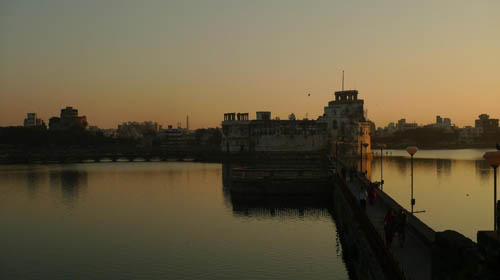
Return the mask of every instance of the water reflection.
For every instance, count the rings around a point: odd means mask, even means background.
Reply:
[[[475,170],[477,177],[484,181],[490,180],[491,172],[491,167],[483,160],[461,160],[441,159],[419,158],[414,158],[414,170],[419,169],[425,171],[426,174],[434,170],[438,178],[445,176],[452,176],[452,171],[456,166],[457,162],[464,164],[473,162],[475,164],[470,168]],[[409,158],[399,157],[387,157],[383,159],[384,164],[387,164],[393,170],[397,170],[399,174],[410,174],[411,163]],[[380,159],[375,159],[371,162],[379,168],[380,168]],[[379,177],[374,177],[375,181]]]
[[[475,166],[476,176],[480,178],[481,181],[485,182],[490,180],[490,176],[492,172],[491,168],[488,163],[484,160],[476,160],[475,162]]]
[[[39,185],[40,185],[41,177],[40,173],[35,169],[29,169],[29,170],[26,174],[26,183],[28,191],[30,197],[35,197],[37,193]]]
[[[87,187],[87,171],[84,169],[75,169],[65,168],[58,170],[51,170],[49,173],[50,185],[53,190],[59,190],[63,198],[63,202],[68,206],[70,206],[76,202],[81,194],[82,190]]]
[[[14,258],[5,253],[0,258],[0,279],[82,279],[91,278],[114,279],[163,279],[167,278],[178,279],[347,279],[347,273],[336,246],[335,225],[329,217],[314,219],[315,215],[323,217],[325,210],[311,209],[310,202],[240,201],[223,192],[222,166],[217,164],[164,162],[130,163],[110,163],[62,165],[45,165],[36,174],[28,175],[30,167],[0,167],[0,223],[3,227],[0,245],[6,252],[23,252]],[[27,182],[37,191],[36,200],[30,198],[26,191]],[[256,217],[256,212],[268,212],[255,218],[245,218],[244,211]]]
[[[451,169],[452,161],[448,159],[437,159],[436,162],[436,172],[438,177],[443,176],[441,175],[450,176],[451,174]],[[428,160],[431,161],[433,160]]]
[[[238,217],[251,217],[272,218],[276,217],[283,218],[306,218],[330,217],[328,210],[331,204],[331,201],[328,196],[311,196],[307,197],[297,196],[247,196],[230,194],[233,214]]]
[[[469,150],[442,150],[438,151],[419,151],[414,159],[414,195],[417,209],[427,211],[417,214],[419,218],[437,231],[449,229],[457,230],[475,241],[477,231],[491,228],[491,223],[493,210],[491,205],[492,195],[492,169],[485,161],[480,159],[483,151]],[[394,151],[395,157],[383,157],[384,190],[399,203],[407,209],[411,208],[410,201],[410,181],[410,158],[405,155],[406,151]],[[379,181],[380,171],[380,158],[375,158],[372,163],[373,173],[377,174],[374,179]]]

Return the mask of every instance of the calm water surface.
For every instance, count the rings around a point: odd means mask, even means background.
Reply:
[[[475,241],[478,230],[493,230],[493,171],[482,158],[484,152],[492,150],[472,149],[462,150],[420,150],[414,157],[414,196],[416,200],[415,210],[423,210],[427,212],[416,214],[420,219],[437,231],[452,229],[461,233]],[[385,183],[384,190],[403,206],[410,210],[411,167],[410,158],[405,150],[388,150],[388,155],[384,150],[383,167],[383,174]],[[372,163],[371,177],[373,181],[380,181],[380,158],[375,157]]]
[[[63,165],[0,166],[0,248],[0,279],[344,279],[348,278],[334,222],[327,209],[328,204],[288,200],[243,200],[231,197],[223,188],[222,164],[167,163],[110,163]],[[424,195],[419,203],[432,213],[432,208],[423,205]],[[478,195],[474,192],[470,199]]]

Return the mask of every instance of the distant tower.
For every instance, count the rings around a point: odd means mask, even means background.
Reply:
[[[344,91],[344,69],[342,72],[342,91]]]
[[[189,115],[187,115],[186,118],[186,130],[190,131],[189,130]]]

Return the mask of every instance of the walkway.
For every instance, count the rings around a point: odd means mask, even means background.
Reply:
[[[403,248],[400,247],[398,237],[394,238],[391,250],[394,256],[402,267],[407,279],[421,279],[425,280],[430,279],[432,274],[431,269],[431,252],[430,247],[418,238],[415,233],[410,230],[408,230],[405,243]],[[377,199],[373,205],[371,205],[367,202],[366,212],[369,219],[375,227],[384,240],[384,235],[383,222],[387,209],[383,202]],[[352,182],[345,182],[355,197],[359,197],[360,186],[363,184],[359,178],[355,178]]]

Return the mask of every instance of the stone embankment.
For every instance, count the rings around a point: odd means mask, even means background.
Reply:
[[[334,196],[341,226],[344,232],[347,251],[360,250],[353,255],[362,257],[362,259],[354,262],[355,270],[365,269],[372,272],[360,272],[359,279],[470,279],[500,279],[500,245],[499,236],[491,231],[479,231],[476,243],[457,232],[449,230],[441,232],[436,232],[411,213],[407,211],[382,190],[376,189],[377,197],[373,205],[368,204],[365,211],[360,216],[355,213],[361,209],[357,195],[361,189],[365,189],[372,183],[361,176],[356,175],[351,178],[338,178],[338,182],[334,187]],[[388,252],[377,244],[384,240],[383,220],[388,209],[406,211],[408,219],[408,230],[404,247],[400,248],[397,236]],[[376,259],[386,278],[378,278],[380,270],[368,264]],[[342,193],[344,197],[355,198],[355,205],[343,202]],[[375,228],[375,233],[359,228]],[[401,278],[395,278],[398,270],[402,272]],[[344,187],[348,192],[340,192]],[[369,240],[365,244],[360,240]],[[396,265],[398,269],[390,269]],[[350,223],[344,221],[353,219]],[[376,235],[376,240],[372,237]]]

